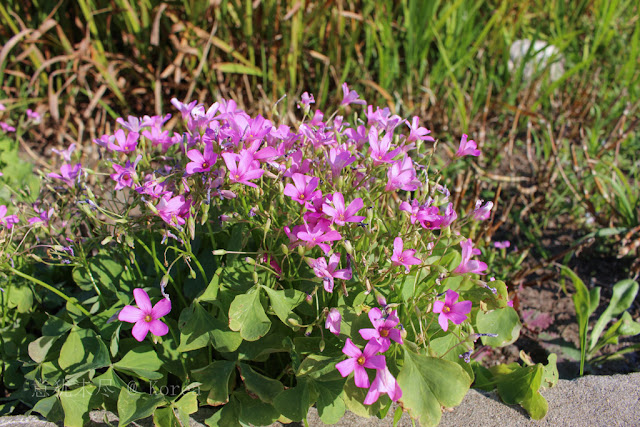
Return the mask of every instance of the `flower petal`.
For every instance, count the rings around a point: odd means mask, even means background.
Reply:
[[[164,298],[157,302],[154,306],[151,311],[151,315],[154,320],[158,319],[168,314],[171,310],[171,302],[168,298]]]
[[[136,303],[139,308],[145,313],[150,313],[152,309],[152,306],[148,295],[146,291],[140,288],[136,288],[133,292]]]
[[[159,320],[153,320],[153,321],[149,323],[149,329],[152,334],[156,336],[162,336],[166,335],[169,331],[169,329],[167,325],[163,322]]]
[[[370,384],[369,378],[367,374],[365,369],[356,362],[354,366],[354,378],[356,386],[362,388],[369,388]]]
[[[134,326],[132,330],[132,334],[137,341],[142,342],[145,338],[149,330],[149,323],[143,320],[139,320]]]
[[[362,355],[362,351],[352,342],[350,338],[347,338],[347,340],[343,349],[342,350],[343,353],[351,357],[356,358],[360,357]]]
[[[133,306],[127,305],[119,312],[118,316],[118,320],[131,323],[136,323],[144,317],[144,313],[138,308]]]
[[[448,316],[443,313],[442,312],[439,316],[438,321],[439,324],[443,330],[443,331],[447,331],[448,329]]]
[[[335,366],[342,376],[343,377],[347,377],[354,369],[357,364],[357,360],[354,358],[350,358],[336,364]]]

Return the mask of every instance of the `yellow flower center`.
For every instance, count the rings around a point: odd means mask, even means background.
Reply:
[[[363,364],[364,366],[365,361],[366,361],[364,357],[365,356],[361,356],[357,359],[357,363],[362,366]]]
[[[385,329],[382,329],[380,332],[380,336],[383,337],[387,337],[389,334],[389,330]]]
[[[149,314],[145,316],[144,319],[145,322],[149,322],[153,321],[153,319],[151,315]]]
[[[443,313],[449,313],[451,311],[450,307],[446,306],[444,306],[442,310]]]

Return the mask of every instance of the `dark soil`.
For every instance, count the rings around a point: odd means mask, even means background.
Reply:
[[[548,355],[554,352],[558,357],[558,367],[560,378],[567,379],[576,378],[579,374],[579,330],[573,302],[571,298],[575,290],[570,279],[563,280],[555,266],[547,266],[528,276],[524,281],[528,286],[519,286],[513,290],[517,298],[517,308],[523,324],[519,339],[514,344],[498,349],[485,348],[476,356],[485,366],[520,361],[520,351],[527,353],[534,362],[546,364]],[[635,258],[629,257],[620,259],[615,257],[613,248],[601,245],[584,248],[571,258],[568,266],[580,277],[589,289],[599,286],[601,290],[600,305],[590,319],[590,330],[608,305],[612,294],[613,285],[619,281],[631,277],[630,268]],[[640,352],[631,352],[608,360],[601,364],[585,364],[585,374],[598,375],[622,374],[640,371]],[[543,246],[559,253],[567,248],[575,238],[574,233],[565,231],[543,239]],[[640,342],[640,336],[621,338],[618,344],[604,347],[598,355],[610,355],[621,349]],[[636,299],[628,311],[635,321],[640,317],[640,297]],[[539,261],[531,260],[529,264],[535,264]]]

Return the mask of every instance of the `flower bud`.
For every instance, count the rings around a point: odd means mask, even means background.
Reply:
[[[304,246],[300,245],[301,246],[297,246],[297,250],[298,254],[302,257],[305,255],[306,249]]]
[[[308,326],[305,331],[305,336],[310,336],[313,330],[313,327],[312,326]]]
[[[254,259],[250,257],[246,257],[244,261],[250,265],[255,265],[256,263],[255,259]]]
[[[282,244],[281,247],[281,249],[283,253],[285,256],[289,254],[290,252],[288,246],[284,244]]]
[[[323,352],[325,348],[325,341],[322,339],[319,344],[319,348],[320,352]]]
[[[349,240],[345,240],[344,245],[345,249],[348,254],[353,256],[353,247],[350,241]]]
[[[227,254],[227,251],[223,249],[217,249],[212,252],[213,254],[219,256]]]

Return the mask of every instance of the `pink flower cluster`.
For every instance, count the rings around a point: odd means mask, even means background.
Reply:
[[[348,338],[342,351],[350,358],[336,364],[336,368],[344,378],[353,372],[356,386],[362,388],[370,388],[363,403],[367,405],[375,403],[381,394],[388,394],[393,401],[397,401],[402,395],[402,391],[395,378],[388,369],[385,356],[377,353],[384,353],[390,348],[391,340],[403,345],[403,341],[400,330],[396,328],[399,322],[396,311],[384,313],[378,308],[373,308],[367,313],[374,328],[361,329],[359,332],[363,339],[368,340],[363,352]],[[376,377],[371,384],[365,368],[376,370]]]

